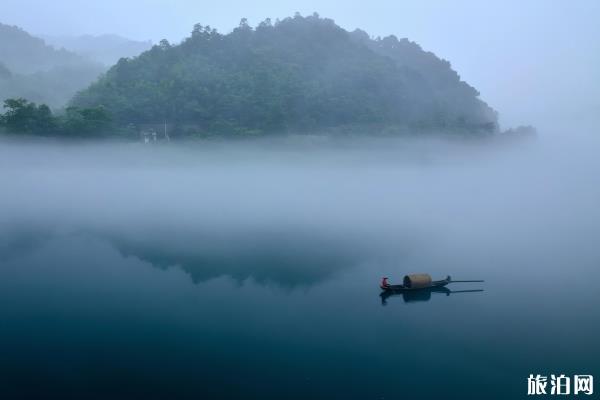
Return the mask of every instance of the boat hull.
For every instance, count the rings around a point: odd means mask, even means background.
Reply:
[[[435,288],[439,288],[444,287],[450,283],[450,280],[446,280],[432,281],[430,285],[423,287],[414,288],[403,285],[395,285],[379,286],[382,290],[390,292],[401,292],[416,291],[429,290]]]

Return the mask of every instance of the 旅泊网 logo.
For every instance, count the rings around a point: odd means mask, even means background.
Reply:
[[[530,374],[527,380],[528,384],[527,395],[593,395],[593,375],[575,375],[572,377],[561,374],[559,375],[551,374],[550,377],[537,374],[536,375]]]

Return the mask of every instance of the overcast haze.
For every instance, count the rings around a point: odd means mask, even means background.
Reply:
[[[77,57],[48,49],[31,40],[3,40],[0,61],[18,52],[20,66],[0,69],[0,86],[26,81],[25,89],[64,96],[54,110],[14,98],[0,114],[0,400],[7,399],[352,399],[392,398],[421,399],[521,399],[540,375],[563,374],[558,383],[600,370],[600,290],[600,131],[600,1],[447,0],[287,1],[111,0],[0,0],[0,21],[41,36],[117,34],[130,39],[180,42],[197,22],[228,34],[244,16],[253,27],[263,20],[317,12],[350,31],[360,28],[372,35],[406,37],[446,60],[500,115],[500,131],[492,112],[440,62],[405,44],[375,43],[371,52],[316,18],[299,19],[254,34],[244,30],[213,46],[215,35],[198,34],[182,48],[160,48],[115,70],[103,82],[71,97],[103,72]],[[435,286],[394,286],[410,273],[429,273]],[[530,124],[538,127],[505,133],[506,128]],[[78,87],[77,77],[96,70]],[[18,95],[40,104],[23,90]]]
[[[502,127],[531,123],[545,129],[558,123],[569,124],[573,121],[590,126],[597,122],[600,105],[600,23],[600,2],[596,1],[433,1],[384,1],[354,2],[326,0],[310,0],[299,2],[267,0],[248,2],[237,0],[214,2],[187,0],[76,1],[2,0],[1,22],[18,25],[35,34],[66,35],[116,33],[133,39],[158,41],[164,37],[175,43],[188,35],[194,23],[210,25],[223,32],[230,31],[245,16],[253,26],[265,18],[283,18],[297,11],[304,15],[317,11],[321,16],[331,18],[346,29],[362,28],[374,36],[393,34],[416,41],[425,48],[450,61],[459,74],[482,93],[482,98],[499,111]]]

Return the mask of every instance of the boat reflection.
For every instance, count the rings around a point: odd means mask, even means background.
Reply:
[[[483,292],[483,289],[465,290],[451,290],[446,287],[434,287],[432,288],[427,288],[419,290],[403,291],[391,291],[387,290],[380,293],[381,303],[383,306],[387,305],[388,298],[393,297],[402,297],[405,303],[416,302],[423,302],[430,301],[433,293],[438,293],[448,295],[456,293],[464,293]]]

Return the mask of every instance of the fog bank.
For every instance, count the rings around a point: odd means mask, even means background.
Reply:
[[[83,232],[105,237],[125,253],[144,258],[144,251],[160,252],[165,267],[185,263],[185,258],[219,261],[228,260],[228,268],[242,280],[253,274],[244,273],[244,262],[255,256],[254,265],[260,263],[260,249],[281,248],[281,259],[292,264],[291,268],[320,270],[310,257],[312,244],[328,243],[327,265],[334,267],[351,259],[374,263],[381,272],[397,267],[404,257],[414,253],[443,267],[444,258],[468,254],[472,263],[508,256],[537,261],[530,266],[540,274],[545,259],[557,268],[576,257],[583,268],[594,268],[600,259],[595,240],[600,233],[600,167],[590,135],[573,135],[573,141],[544,140],[496,144],[397,140],[336,143],[224,143],[160,146],[109,144],[68,145],[34,142],[3,142],[0,146],[0,183],[4,194],[0,198],[0,232],[7,251],[24,235],[66,235]]]

